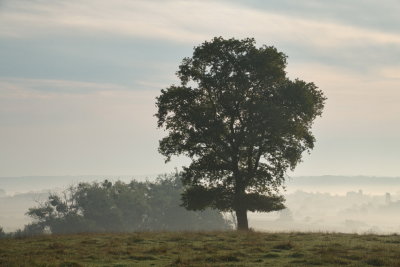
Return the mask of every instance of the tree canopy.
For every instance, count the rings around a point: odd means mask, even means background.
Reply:
[[[191,164],[183,169],[184,192],[182,197],[184,206],[189,209],[198,210],[210,207],[225,211],[235,211],[238,222],[238,229],[248,229],[247,211],[268,212],[284,208],[282,196],[277,193],[284,181],[286,171],[294,168],[301,161],[303,152],[311,150],[314,146],[315,139],[311,131],[312,124],[316,117],[322,114],[325,98],[316,85],[298,79],[290,80],[286,75],[285,68],[287,64],[286,55],[271,46],[256,47],[254,38],[240,40],[217,37],[194,48],[193,56],[184,58],[176,74],[182,83],[162,90],[156,102],[158,109],[156,116],[158,120],[158,127],[165,128],[168,133],[166,137],[160,140],[159,151],[168,160],[175,155],[185,155],[192,159]]]

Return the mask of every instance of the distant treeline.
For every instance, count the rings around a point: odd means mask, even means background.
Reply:
[[[351,184],[362,186],[367,186],[371,185],[372,186],[376,185],[381,186],[400,186],[400,177],[384,177],[362,176],[342,176],[327,175],[323,176],[301,176],[289,178],[286,183],[291,186],[296,186],[309,185],[313,186],[317,185],[334,186],[345,186]]]
[[[57,234],[87,232],[113,232],[181,230],[222,230],[231,228],[231,224],[219,211],[208,209],[201,211],[188,211],[180,206],[181,200],[182,186],[179,174],[161,175],[154,182],[140,182],[133,180],[128,183],[118,181],[113,183],[107,180],[102,182],[80,183],[69,188],[61,194],[54,193],[49,195],[48,199],[37,206],[29,209],[27,215],[33,218],[33,222],[25,226],[24,230],[19,230],[13,235],[29,235],[47,233],[53,233]]]

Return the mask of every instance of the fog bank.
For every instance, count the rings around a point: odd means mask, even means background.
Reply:
[[[400,178],[380,177],[367,177],[359,176],[355,177],[335,176],[316,176],[312,177],[292,177],[287,180],[285,193],[287,209],[279,212],[265,213],[249,213],[249,225],[256,230],[269,231],[330,231],[352,233],[364,233],[369,232],[386,234],[387,233],[400,233]],[[71,185],[80,182],[102,181],[107,178],[112,181],[121,180],[126,182],[134,179],[143,181],[147,179],[151,181],[155,179],[156,175],[143,175],[141,176],[74,176],[52,177],[8,177],[0,178],[0,225],[7,231],[15,231],[31,221],[25,214],[30,207],[36,206],[38,202],[45,200],[50,192],[59,192]]]

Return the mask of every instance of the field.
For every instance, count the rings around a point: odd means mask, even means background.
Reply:
[[[0,239],[0,266],[115,266],[236,266],[400,266],[400,236],[394,235],[385,236],[325,233],[284,233],[238,232],[229,232],[147,232],[123,234],[87,234],[42,236],[14,239]]]

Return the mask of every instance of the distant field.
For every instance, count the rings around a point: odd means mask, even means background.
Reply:
[[[121,266],[271,266],[400,266],[400,236],[394,235],[387,236],[321,233],[261,233],[257,232],[241,233],[233,232],[225,232],[145,233],[115,234],[88,234],[53,236],[45,236],[17,239],[0,239],[0,266]]]

